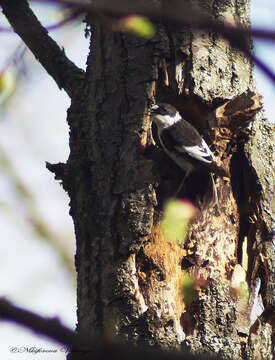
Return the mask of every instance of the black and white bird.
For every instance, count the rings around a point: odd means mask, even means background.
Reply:
[[[181,169],[185,171],[185,175],[176,193],[177,196],[182,188],[185,181],[190,174],[192,172],[198,169],[203,169],[205,174],[207,174],[211,187],[211,197],[214,202],[217,202],[217,193],[215,183],[213,177],[213,172],[221,176],[225,176],[225,171],[216,164],[212,153],[205,141],[199,133],[189,122],[182,118],[180,114],[172,105],[164,103],[160,103],[153,106],[150,111],[153,121],[157,127],[158,139],[161,146],[166,153]]]

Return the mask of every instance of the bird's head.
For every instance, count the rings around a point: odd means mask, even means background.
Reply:
[[[164,103],[160,103],[155,105],[151,108],[150,114],[151,112],[152,119],[158,127],[158,128],[163,129],[168,127],[172,125],[181,119],[181,115],[179,113],[172,105]]]

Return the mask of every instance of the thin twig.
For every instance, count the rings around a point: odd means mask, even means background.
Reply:
[[[56,3],[68,6],[74,8],[79,8],[90,13],[107,12],[110,14],[123,16],[132,13],[138,13],[149,17],[152,19],[157,19],[161,17],[182,25],[186,25],[197,28],[206,28],[214,30],[222,34],[226,33],[226,37],[231,36],[227,33],[232,32],[237,38],[240,34],[246,36],[251,35],[256,38],[273,41],[275,40],[275,31],[254,28],[250,29],[231,26],[214,21],[208,16],[201,11],[184,4],[183,2],[173,1],[173,6],[171,6],[171,2],[165,9],[150,6],[150,3],[146,6],[137,2],[133,2],[117,0],[109,1],[99,1],[94,4],[86,0],[32,0],[32,2],[37,2]]]
[[[83,71],[67,58],[64,51],[57,44],[48,34],[47,30],[40,23],[30,8],[28,2],[25,0],[0,0],[4,15],[5,15],[16,33],[20,36],[25,43],[46,70],[53,78],[61,90],[64,89],[71,98],[74,94],[74,90],[78,88],[79,82],[81,82],[83,77]]]
[[[25,309],[20,308],[13,305],[5,299],[0,299],[0,318],[18,324],[47,337],[54,341],[66,346],[72,351],[71,356],[75,353],[76,357],[69,357],[72,359],[92,359],[96,360],[107,359],[132,360],[183,360],[211,360],[218,359],[213,355],[194,355],[187,351],[167,351],[155,348],[142,346],[136,347],[131,344],[123,343],[121,339],[117,339],[115,335],[109,334],[109,336],[103,335],[97,336],[89,334],[89,336],[83,334],[79,335],[63,325],[56,319],[47,319],[40,316]],[[222,360],[220,356],[218,360]]]
[[[98,22],[100,20],[99,14],[106,14],[116,16],[123,16],[134,13],[146,16],[153,20],[159,20],[163,18],[166,21],[183,26],[187,26],[194,29],[215,31],[221,35],[224,39],[228,40],[232,47],[236,48],[242,52],[250,59],[275,83],[275,74],[269,67],[247,48],[247,40],[250,36],[257,38],[271,41],[275,41],[275,32],[261,29],[254,29],[239,27],[221,23],[214,20],[208,15],[197,9],[185,4],[181,1],[174,1],[171,7],[171,1],[165,2],[166,6],[160,7],[153,7],[149,1],[147,4],[125,0],[100,1],[93,3],[87,0],[32,0],[38,2],[52,2],[64,5],[68,7],[81,9],[81,11],[85,11],[92,15],[96,16]]]
[[[28,221],[31,226],[33,230],[39,239],[43,239],[54,248],[65,266],[70,273],[74,274],[75,270],[73,262],[71,257],[64,248],[58,240],[58,238],[49,228],[46,223],[43,219],[36,205],[31,193],[13,167],[9,157],[2,146],[0,146],[0,166],[7,175],[11,184],[12,184],[19,200],[21,201],[23,211],[22,212],[22,216]]]
[[[90,346],[89,342],[75,333],[70,329],[61,324],[57,318],[47,319],[25,309],[20,308],[13,305],[5,299],[0,299],[0,318],[10,321],[25,327],[34,331],[41,335],[45,335],[56,342],[69,347],[72,349],[78,349],[82,351],[88,350]]]
[[[52,31],[60,28],[75,20],[81,15],[83,14],[83,11],[77,10],[67,16],[63,19],[51,25],[45,26],[45,29],[49,31]],[[0,26],[0,32],[4,32],[13,33],[14,31],[15,30],[11,27],[8,27]]]

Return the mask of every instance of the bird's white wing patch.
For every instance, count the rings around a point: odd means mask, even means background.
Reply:
[[[208,163],[210,163],[215,160],[214,159],[211,151],[205,141],[202,139],[201,143],[197,145],[193,146],[178,146],[176,147],[177,151],[181,152],[185,152],[189,154],[188,155],[199,160]],[[207,157],[209,158],[211,159],[207,159]]]

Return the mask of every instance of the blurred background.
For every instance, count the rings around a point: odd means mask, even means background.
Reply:
[[[45,168],[45,162],[55,163],[66,161],[69,153],[68,138],[68,127],[66,121],[66,112],[70,102],[65,92],[60,90],[15,34],[0,30],[0,214],[1,243],[0,262],[0,297],[5,297],[17,305],[49,317],[57,316],[66,325],[74,329],[76,322],[76,280],[73,261],[75,252],[74,230],[69,211],[69,199],[52,174]],[[0,322],[0,356],[4,359],[24,360],[34,356],[26,349],[41,349],[49,352],[36,354],[35,359],[65,359],[65,349],[20,327],[4,322]],[[90,40],[84,37],[85,26],[79,18],[49,33],[60,45],[64,47],[69,58],[78,66],[84,69]],[[275,30],[275,1],[265,0],[251,0],[252,27]],[[275,85],[256,67],[255,78],[258,90],[264,97],[265,114],[270,122],[274,122],[275,116],[273,104],[275,96]],[[34,4],[33,9],[44,26],[59,23],[65,16],[53,6]],[[269,42],[255,41],[254,46],[256,55],[274,71],[275,45]],[[0,21],[1,28],[9,26],[2,15]]]

